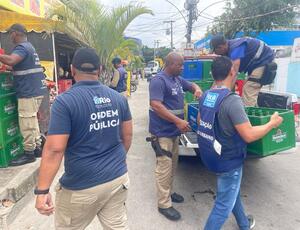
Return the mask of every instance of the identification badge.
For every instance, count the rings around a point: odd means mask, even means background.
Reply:
[[[218,153],[216,154],[221,155],[222,149],[222,145],[215,139],[213,144],[214,148],[214,150]]]

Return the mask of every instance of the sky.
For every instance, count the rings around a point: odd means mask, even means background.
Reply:
[[[163,46],[170,47],[171,37],[166,34],[166,30],[171,27],[169,23],[163,23],[167,20],[174,20],[173,29],[174,27],[174,45],[176,48],[180,48],[182,42],[186,41],[185,35],[186,33],[186,23],[183,16],[187,17],[187,12],[184,8],[184,4],[185,0],[169,0],[182,12],[183,17],[177,9],[165,0],[137,0],[136,2],[140,3],[149,8],[153,11],[154,15],[142,15],[135,19],[128,27],[125,32],[125,35],[140,38],[144,44],[150,47],[154,47],[154,40],[159,40],[159,46]],[[205,10],[194,24],[193,27],[192,40],[199,40],[203,37],[209,24],[211,25],[212,19],[206,19],[208,18],[212,18],[220,15],[223,11],[226,0],[200,0],[197,7],[199,12],[212,4],[215,4]],[[129,0],[99,0],[101,3],[109,8],[124,4],[128,4]]]

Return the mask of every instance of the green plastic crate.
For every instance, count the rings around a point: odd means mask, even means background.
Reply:
[[[6,95],[14,92],[15,91],[13,85],[13,78],[12,73],[8,72],[0,72],[0,95]]]
[[[20,130],[18,122],[18,116],[16,115],[12,115],[12,116],[5,119],[0,122],[0,143],[4,143],[4,144],[17,137],[20,136]]]
[[[203,62],[203,80],[213,80],[212,73],[211,75],[212,62],[214,61],[210,60],[206,60],[204,61]],[[242,72],[243,73],[238,73],[238,75],[237,79],[240,80],[244,80],[248,77],[247,76],[246,74]]]
[[[212,79],[211,70],[212,62],[214,61],[210,60],[207,60],[203,61],[203,78],[204,80],[211,79]]]
[[[204,92],[210,89],[213,84],[213,81],[193,81],[193,83],[197,84],[202,90]],[[197,99],[195,99],[193,94],[189,92],[186,92],[185,95],[185,103],[188,103],[197,102]]]
[[[12,115],[17,114],[17,99],[15,93],[12,93],[5,96],[0,96],[0,120],[7,118]]]
[[[294,114],[292,110],[287,110],[267,108],[248,107],[246,110],[250,121],[253,126],[262,125],[268,123],[272,114],[277,111],[282,118],[283,116],[284,122],[277,128],[272,130],[265,136],[261,139],[247,145],[247,149],[248,153],[258,155],[262,157],[271,155],[283,151],[294,148],[296,144],[295,139],[295,127]]]
[[[247,76],[246,73],[240,72],[242,73],[238,73],[237,80],[246,80]]]
[[[23,147],[22,138],[20,137],[16,137],[16,138],[9,142],[5,144],[0,144],[0,168],[7,167],[9,166],[10,161],[16,158],[22,154],[23,154]]]

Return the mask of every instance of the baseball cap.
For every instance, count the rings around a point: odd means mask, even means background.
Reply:
[[[113,58],[112,63],[113,64],[119,64],[123,61],[118,57],[114,57],[116,58]]]
[[[14,24],[6,31],[11,32],[15,32],[13,31],[24,33],[24,34],[28,32],[27,31],[25,27],[26,26],[24,26],[21,24],[15,23],[17,24]]]
[[[99,57],[94,49],[90,48],[79,48],[75,53],[72,61],[72,65],[78,70],[87,73],[91,73],[95,71],[99,70],[100,66],[100,61]]]
[[[225,44],[226,42],[226,40],[224,36],[222,35],[216,35],[212,37],[210,41],[210,46],[213,51],[219,46]]]

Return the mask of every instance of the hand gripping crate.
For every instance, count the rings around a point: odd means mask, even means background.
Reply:
[[[262,125],[268,123],[272,114],[277,111],[281,117],[283,117],[284,121],[279,127],[272,130],[265,136],[261,139],[247,145],[247,149],[248,153],[258,155],[262,157],[270,155],[293,148],[294,148],[296,143],[295,139],[295,127],[294,114],[292,110],[278,109],[267,108],[247,107],[246,110],[250,121],[253,126]]]

